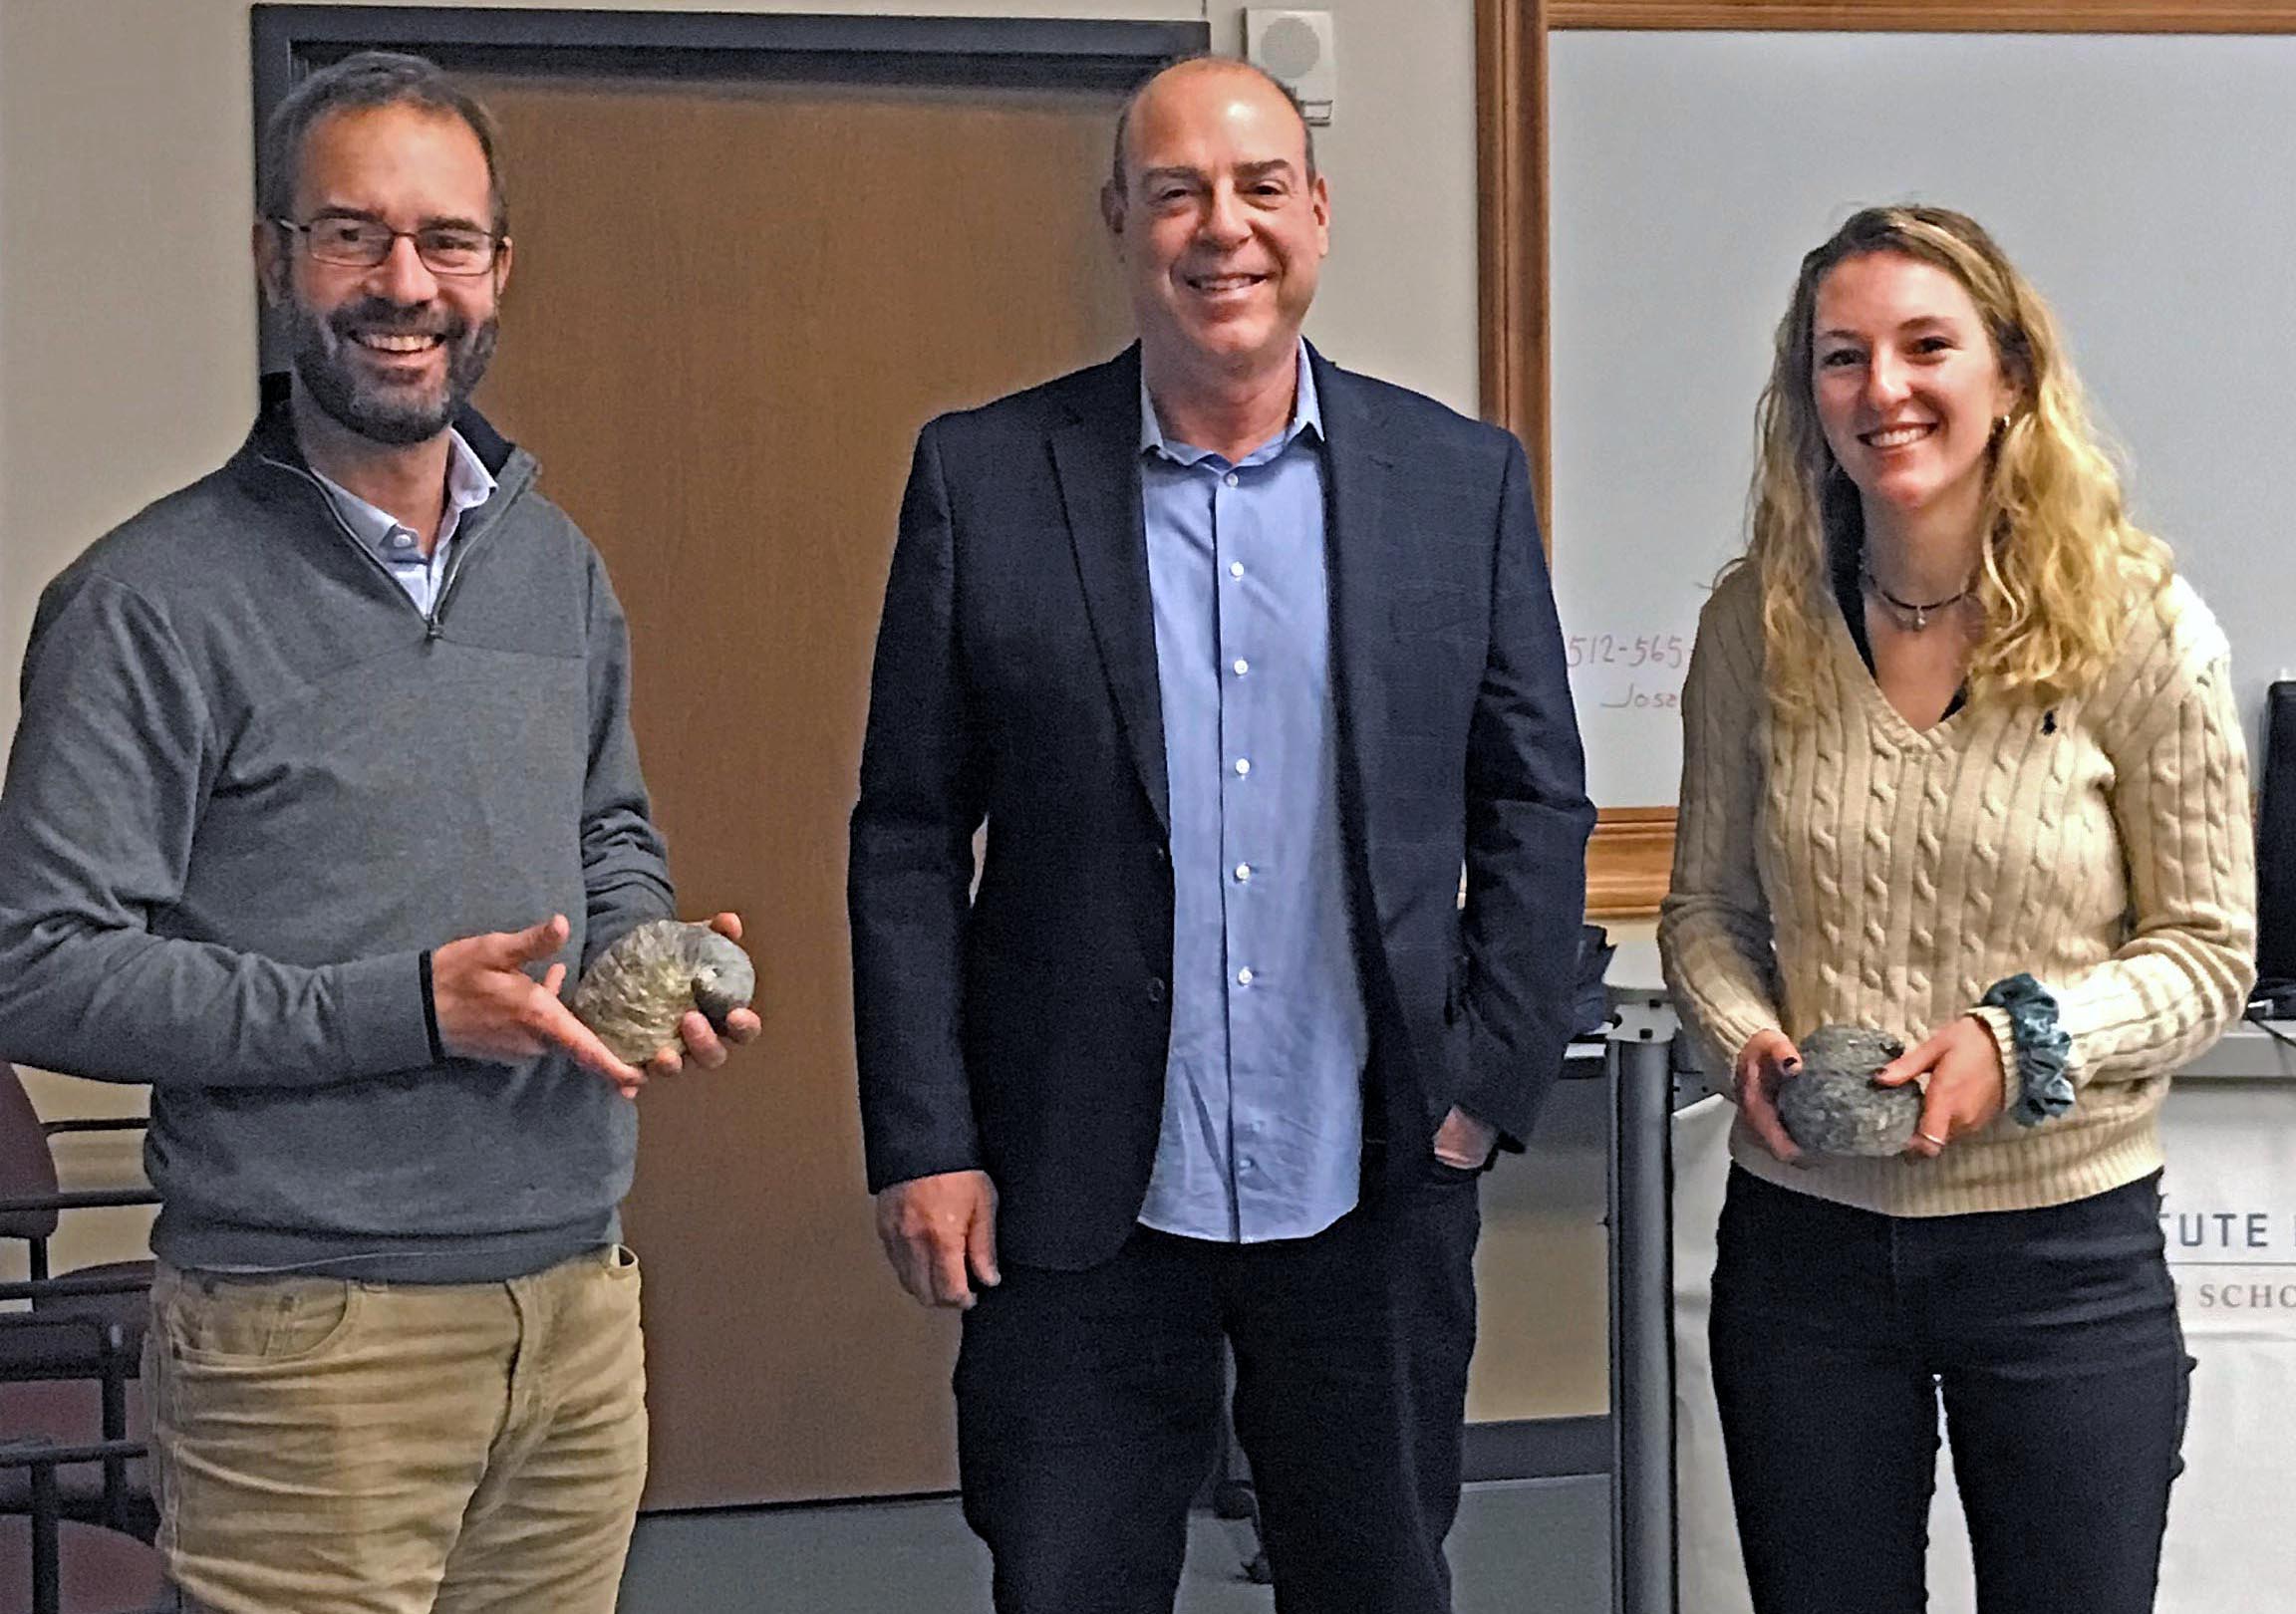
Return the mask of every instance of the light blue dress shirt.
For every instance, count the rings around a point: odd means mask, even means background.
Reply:
[[[1348,925],[1336,796],[1336,724],[1330,687],[1322,432],[1311,373],[1302,344],[1294,413],[1286,431],[1239,462],[1165,438],[1144,381],[1141,395],[1143,507],[1166,752],[1175,904],[1171,1037],[1161,1138],[1140,1221],[1159,1230],[1198,1238],[1247,1242],[1307,1236],[1326,1228],[1357,1204],[1363,1124],[1361,1083],[1369,1038]]]
[[[457,431],[449,430],[445,502],[436,542],[428,558],[422,552],[419,535],[388,513],[313,470],[352,534],[382,562],[426,617],[430,614],[463,513],[488,501],[496,487],[495,479]]]

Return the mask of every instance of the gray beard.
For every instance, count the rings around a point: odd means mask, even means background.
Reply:
[[[339,312],[331,320],[319,318],[297,301],[286,304],[294,370],[304,390],[324,413],[351,432],[376,442],[397,446],[429,441],[444,430],[484,377],[498,340],[498,321],[491,317],[475,328],[457,320],[442,335],[448,361],[444,384],[434,396],[381,387],[358,376],[352,367],[356,362],[346,351],[353,339],[332,322],[354,327],[367,321],[388,326],[372,303]]]

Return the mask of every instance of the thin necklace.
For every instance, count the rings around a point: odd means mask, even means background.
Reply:
[[[1863,584],[1883,602],[1901,628],[1917,633],[1926,629],[1932,616],[1968,598],[1976,588],[1974,578],[1956,593],[1932,602],[1920,603],[1901,600],[1881,585],[1866,560],[1861,558],[1860,573]]]

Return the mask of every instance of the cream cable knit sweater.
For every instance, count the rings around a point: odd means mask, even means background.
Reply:
[[[1684,763],[1675,865],[1658,932],[1668,985],[1723,1067],[1753,1033],[1774,1026],[1798,1037],[1829,1021],[1879,1026],[1911,1043],[1973,1007],[1991,982],[2026,969],[2054,993],[2073,1046],[2074,1110],[2031,1130],[2005,1117],[1931,1161],[1828,1159],[1804,1168],[1778,1163],[1739,1125],[1732,1157],[1751,1173],[1787,1188],[1888,1214],[1921,1215],[2031,1208],[2074,1201],[2133,1181],[2161,1166],[2156,1118],[2171,1072],[2216,1038],[2241,1007],[2253,978],[2255,866],[2245,759],[2220,628],[2183,581],[2133,612],[2119,659],[2088,693],[2045,707],[2035,699],[1977,700],[1927,731],[1916,731],[1887,703],[1828,600],[1832,647],[1812,719],[1774,725],[1764,693],[1758,577],[1742,568],[1721,583],[1703,613],[1683,695]],[[2016,1079],[2006,1015],[1982,1010]]]

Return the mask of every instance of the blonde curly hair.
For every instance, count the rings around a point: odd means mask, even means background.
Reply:
[[[1825,655],[1834,562],[1864,545],[1861,497],[1829,448],[1814,399],[1813,328],[1819,287],[1836,265],[1868,254],[1895,253],[1945,269],[1967,290],[2017,401],[1991,448],[1981,519],[1987,536],[1975,592],[1985,623],[1967,675],[1972,700],[2026,691],[2046,699],[2076,692],[2106,670],[2134,604],[2158,595],[2172,574],[2168,546],[2129,521],[2116,468],[2099,444],[2053,316],[2039,295],[1977,222],[1947,208],[1907,205],[1862,209],[1803,260],[1789,309],[1777,330],[1774,367],[1757,408],[1757,462],[1749,499],[1749,545],[1728,570],[1752,567],[1761,585],[1769,692],[1774,709],[1787,714],[1808,710]]]

